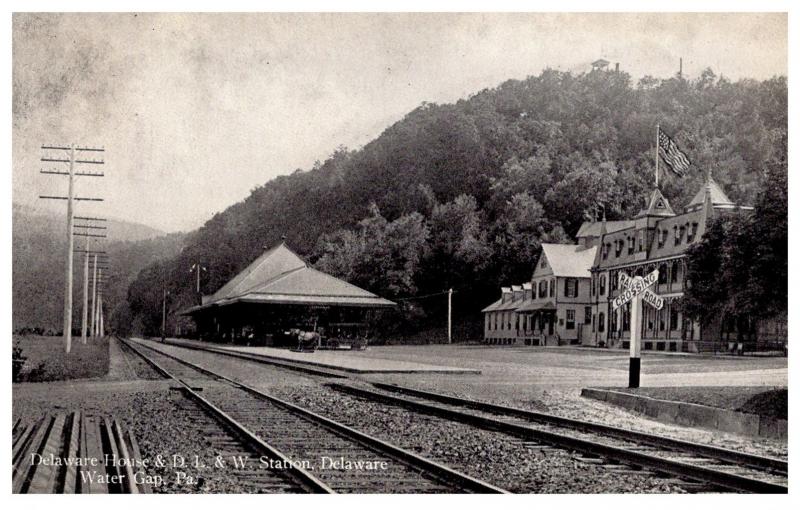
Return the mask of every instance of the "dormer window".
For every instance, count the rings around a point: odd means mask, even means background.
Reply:
[[[693,241],[697,233],[698,226],[698,222],[693,222],[690,227],[688,236],[687,241],[689,242]]]
[[[676,224],[674,227],[673,225],[674,237],[674,244],[679,246],[680,242],[680,233]]]
[[[615,239],[615,257],[619,257],[623,247],[623,242],[621,239],[617,239],[616,241]]]
[[[666,230],[660,229],[657,234],[658,242],[658,247],[661,248],[664,246],[666,239],[668,231]]]
[[[644,230],[640,230],[638,234],[638,251],[640,252],[644,250]]]
[[[610,243],[603,244],[602,255],[603,260],[606,260],[608,258],[608,254],[610,250]]]
[[[627,237],[628,245],[628,253],[629,255],[633,253],[634,251],[634,238],[633,236],[629,236]]]
[[[541,261],[541,268],[548,268],[546,258],[543,257]]]

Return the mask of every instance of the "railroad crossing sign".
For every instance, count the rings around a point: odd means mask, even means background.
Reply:
[[[662,309],[664,305],[664,299],[653,292],[649,289],[645,289],[641,295],[643,301],[649,304],[658,310]]]
[[[660,299],[657,295],[647,289],[657,282],[659,273],[657,269],[645,276],[632,278],[624,273],[620,273],[619,280],[621,293],[612,300],[612,309],[615,310],[631,301],[633,299],[643,293],[648,292],[654,297]],[[651,297],[649,303],[652,304],[651,301],[657,301]],[[663,299],[661,299],[661,306],[663,306]],[[660,309],[662,307],[656,306]]]
[[[643,277],[639,276],[632,278],[623,272],[619,274],[620,293],[612,300],[612,309],[616,310],[631,301],[630,320],[630,355],[629,388],[639,388],[641,363],[640,356],[642,320],[641,306],[643,301],[660,310],[664,304],[664,300],[648,288],[658,281],[659,271],[655,270]]]

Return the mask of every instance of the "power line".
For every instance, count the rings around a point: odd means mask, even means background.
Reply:
[[[440,292],[418,296],[414,296],[402,298],[397,298],[393,301],[406,301],[424,299],[428,298],[447,294],[451,292],[450,290],[446,290]],[[452,289],[452,293],[457,293],[458,291]]]

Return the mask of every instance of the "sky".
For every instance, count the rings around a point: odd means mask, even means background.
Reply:
[[[787,74],[787,18],[784,13],[670,14],[490,13],[457,14],[20,14],[12,16],[12,196],[15,203],[64,212],[64,203],[37,199],[40,194],[65,195],[68,181],[64,177],[39,174],[40,169],[59,169],[39,162],[44,144],[105,147],[104,178],[78,177],[75,194],[105,198],[103,203],[78,202],[77,214],[115,218],[142,223],[168,232],[194,229],[275,177],[310,168],[342,145],[356,150],[423,102],[449,103],[512,79],[522,79],[548,68],[584,73],[597,58],[605,58],[638,79],[646,75],[665,78],[676,74],[682,56],[684,77],[695,78],[707,67],[729,78],[763,79]]]

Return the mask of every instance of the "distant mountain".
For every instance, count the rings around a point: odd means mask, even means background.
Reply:
[[[54,214],[42,213],[26,206],[14,204],[12,214],[12,323],[14,330],[22,328],[40,328],[57,332],[62,330],[64,293],[64,270],[66,250],[65,218]],[[181,233],[167,234],[143,225],[119,220],[109,220],[105,225],[109,234],[108,241],[102,244],[102,249],[109,254],[110,264],[104,296],[107,307],[107,323],[116,327],[127,326],[127,288],[142,269],[161,260],[176,256],[182,248],[185,235]],[[80,327],[83,285],[83,256],[77,253],[74,257],[73,297],[74,307],[73,323],[76,329]],[[76,248],[83,242],[76,239]]]
[[[342,148],[313,168],[276,178],[253,190],[250,196],[209,219],[204,226],[188,235],[185,248],[176,258],[144,270],[128,291],[131,310],[148,332],[157,332],[161,322],[161,295],[152,289],[166,286],[176,309],[196,303],[197,297],[187,270],[198,260],[209,268],[201,284],[204,293],[211,293],[281,238],[318,268],[388,298],[401,300],[410,328],[441,327],[447,300],[435,296],[445,289],[454,288],[454,320],[481,320],[480,309],[496,299],[499,285],[517,284],[530,279],[541,242],[568,242],[584,221],[603,213],[611,220],[636,216],[654,185],[654,138],[657,124],[688,154],[693,166],[683,179],[661,167],[660,189],[676,210],[686,204],[698,190],[708,169],[734,202],[751,205],[769,172],[787,170],[787,77],[733,82],[706,69],[696,80],[643,78],[634,83],[625,72],[595,70],[581,75],[545,69],[539,76],[507,81],[449,105],[424,103],[355,152]]]
[[[110,240],[115,241],[136,241],[155,238],[166,235],[166,232],[138,223],[122,220],[112,218],[108,218],[107,222],[97,223],[107,227],[107,232]],[[59,215],[46,211],[41,211],[27,205],[14,203],[13,206],[13,215],[35,223],[47,229],[54,229],[54,231],[65,228],[66,217],[63,214]],[[25,225],[20,225],[23,229]]]

